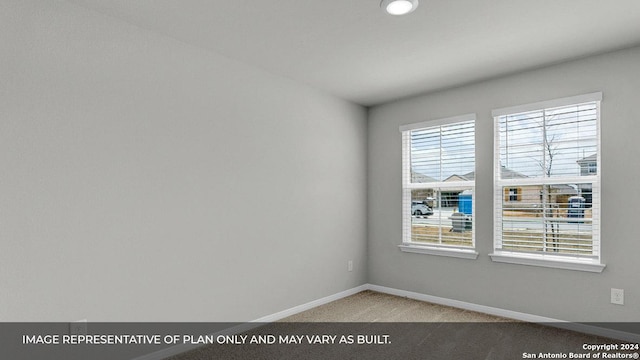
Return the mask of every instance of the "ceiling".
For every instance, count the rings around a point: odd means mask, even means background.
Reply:
[[[67,0],[150,30],[321,89],[342,98],[367,106],[421,93],[429,92],[589,55],[640,44],[640,0],[421,0],[417,10],[406,16],[390,16],[382,11],[377,0],[83,0]]]

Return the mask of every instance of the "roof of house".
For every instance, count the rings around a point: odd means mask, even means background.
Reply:
[[[591,155],[578,160],[577,159],[577,163],[581,165],[588,162],[593,162],[597,161],[597,154],[595,153]]]
[[[525,178],[529,177],[528,176],[502,166],[501,169],[501,176],[506,179]],[[462,175],[453,175],[448,178],[448,179],[454,176],[458,176],[465,179],[470,180],[474,180],[475,178],[475,171],[473,171]]]
[[[475,180],[475,171],[474,171],[461,175],[453,174],[443,181],[451,181],[460,181]],[[432,177],[413,171],[411,172],[412,178],[412,182],[425,183],[438,181]],[[578,193],[575,188],[571,186],[564,184],[554,184],[549,186],[559,192],[571,195]],[[528,178],[528,176],[502,166],[502,176],[506,178],[512,179],[523,178]]]
[[[448,181],[466,181],[473,180],[473,178],[470,178],[465,175],[461,175],[453,174],[444,180],[445,182]]]
[[[412,170],[411,173],[411,181],[415,183],[421,183],[434,182],[438,181],[436,179],[421,173],[416,172]]]

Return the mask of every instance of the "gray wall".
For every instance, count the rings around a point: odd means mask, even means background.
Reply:
[[[368,235],[369,283],[536,315],[572,321],[611,321],[640,320],[640,286],[638,264],[640,241],[636,208],[640,202],[640,189],[637,185],[640,169],[637,165],[640,154],[639,138],[640,134],[640,48],[634,48],[562,64],[382,105],[371,109],[369,119],[368,199],[369,203]],[[602,247],[603,261],[607,266],[601,274],[509,264],[492,263],[488,255],[492,250],[492,205],[493,128],[491,109],[586,93],[603,91],[602,113]],[[397,246],[401,241],[401,137],[398,129],[399,125],[458,115],[477,112],[476,137],[477,156],[476,241],[480,256],[476,261],[416,254],[402,253]],[[612,287],[625,289],[625,306],[610,305],[610,291]]]
[[[91,321],[238,321],[251,320],[366,283],[366,109],[307,87],[61,1],[9,1],[0,3],[0,321],[68,321],[84,319]],[[347,260],[354,260],[354,272],[347,272]]]

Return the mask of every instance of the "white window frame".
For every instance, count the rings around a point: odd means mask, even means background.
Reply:
[[[606,265],[601,262],[602,253],[600,239],[600,198],[601,170],[586,176],[533,179],[506,180],[501,179],[499,117],[506,115],[593,102],[596,102],[596,125],[597,167],[601,169],[601,136],[600,125],[601,121],[600,106],[602,99],[602,92],[587,94],[492,110],[492,115],[494,119],[494,207],[494,252],[488,255],[496,262],[547,267],[601,273]],[[592,216],[593,220],[592,237],[594,252],[594,258],[586,258],[548,253],[535,254],[514,252],[502,250],[502,209],[503,187],[508,186],[549,184],[558,183],[584,182],[589,180],[593,185],[593,199]]]
[[[410,136],[411,131],[414,130],[437,127],[456,123],[467,122],[476,120],[476,113],[462,115],[400,126],[399,129],[402,135],[402,188],[403,194],[402,199],[402,243],[399,247],[401,251],[406,252],[459,258],[466,259],[477,259],[478,255],[476,251],[475,238],[475,220],[476,216],[472,216],[472,247],[455,247],[433,244],[424,244],[411,241],[411,224],[412,220],[411,211],[412,198],[411,197],[411,190],[415,189],[430,188],[437,188],[446,190],[448,188],[468,187],[472,189],[472,213],[475,215],[475,178],[469,181],[416,183],[411,183],[411,159]]]

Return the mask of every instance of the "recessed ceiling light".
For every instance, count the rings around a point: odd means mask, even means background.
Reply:
[[[392,15],[402,15],[407,14],[413,11],[417,8],[418,4],[418,0],[382,0],[380,5],[382,9],[383,9],[388,13]]]

